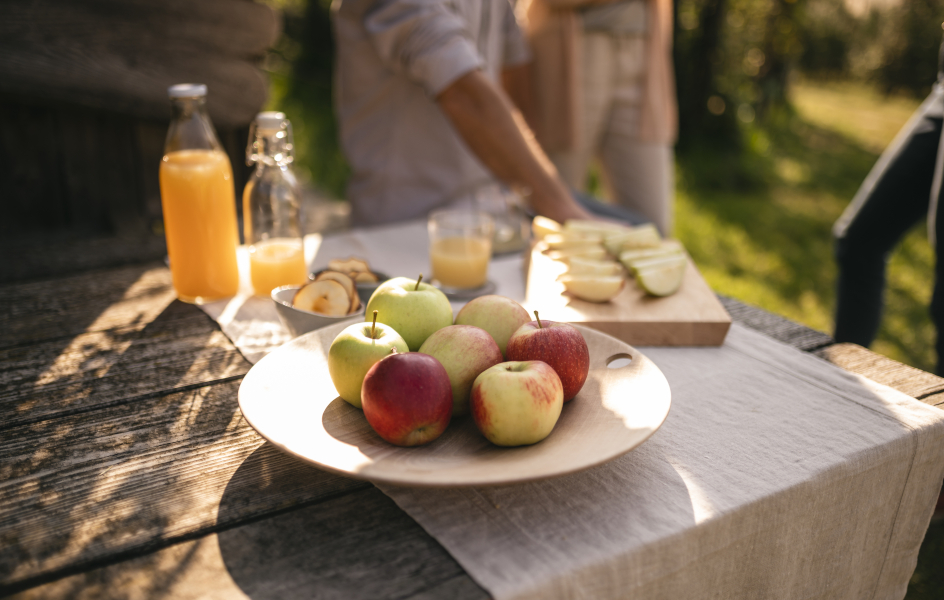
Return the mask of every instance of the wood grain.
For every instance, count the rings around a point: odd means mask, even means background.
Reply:
[[[64,598],[114,600],[127,598],[131,589],[144,598],[166,597],[181,600],[212,598],[241,598],[247,596],[256,599],[311,598],[344,600],[403,599],[425,599],[482,600],[489,595],[471,580],[441,546],[379,490],[370,486],[359,488],[342,497],[331,497],[283,514],[173,546],[117,564],[84,572],[19,593],[15,598],[34,600]]]
[[[164,119],[168,113],[167,86],[188,80],[206,83],[210,90],[208,106],[215,125],[225,128],[246,125],[265,102],[268,83],[253,62],[276,40],[281,24],[272,10],[263,4],[238,0],[169,1],[143,0],[106,0],[79,2],[64,0],[48,0],[44,2],[2,3],[0,14],[0,92],[109,110],[137,117]]]
[[[675,294],[660,298],[648,296],[631,278],[616,297],[605,303],[587,302],[568,295],[556,278],[567,268],[561,263],[553,260],[543,253],[547,246],[540,242],[532,250],[527,264],[526,307],[530,310],[538,309],[544,319],[581,324],[604,332],[632,345],[643,346],[718,346],[722,344],[730,326],[731,318],[690,259],[681,288]]]
[[[846,343],[838,343],[818,350],[814,353],[847,371],[859,374],[879,383],[886,385],[915,398],[934,405],[939,404],[944,393],[944,378],[928,373],[878,354],[856,344]]]

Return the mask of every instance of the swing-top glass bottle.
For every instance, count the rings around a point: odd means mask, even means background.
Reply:
[[[267,296],[274,288],[286,285],[301,285],[308,279],[299,216],[299,195],[297,181],[291,168],[293,160],[293,135],[290,121],[280,112],[262,112],[256,118],[251,127],[247,152],[247,164],[255,165],[255,169],[243,192],[244,241],[249,247],[251,280],[256,294]]]

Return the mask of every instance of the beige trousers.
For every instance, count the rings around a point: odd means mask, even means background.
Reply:
[[[576,150],[548,153],[567,185],[583,191],[591,159],[600,158],[605,185],[616,202],[641,214],[653,222],[664,235],[671,235],[673,223],[674,186],[674,154],[670,145],[638,142],[639,123],[645,67],[645,39],[641,37],[623,37],[587,32],[581,38],[581,82],[580,131]]]

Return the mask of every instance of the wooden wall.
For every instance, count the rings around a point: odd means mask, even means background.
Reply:
[[[238,191],[245,181],[244,150],[249,123],[266,101],[267,81],[258,64],[281,31],[280,17],[265,5],[246,0],[9,0],[0,3],[0,160],[4,166],[0,182],[0,247],[17,247],[32,239],[50,240],[87,236],[137,238],[150,253],[164,252],[157,174],[171,109],[165,89],[176,82],[207,83],[209,113],[232,160]]]

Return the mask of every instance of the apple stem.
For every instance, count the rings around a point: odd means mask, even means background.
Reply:
[[[399,353],[396,347],[392,347],[389,354],[391,355]]]
[[[423,274],[421,273],[418,278],[414,291],[417,291],[421,282],[423,278]]]
[[[374,310],[373,313],[373,321],[371,331],[371,337],[372,339],[376,339],[375,335],[375,331],[378,314],[379,310]]]
[[[538,311],[536,309],[534,312],[539,328],[543,328],[543,326],[538,315]]]

